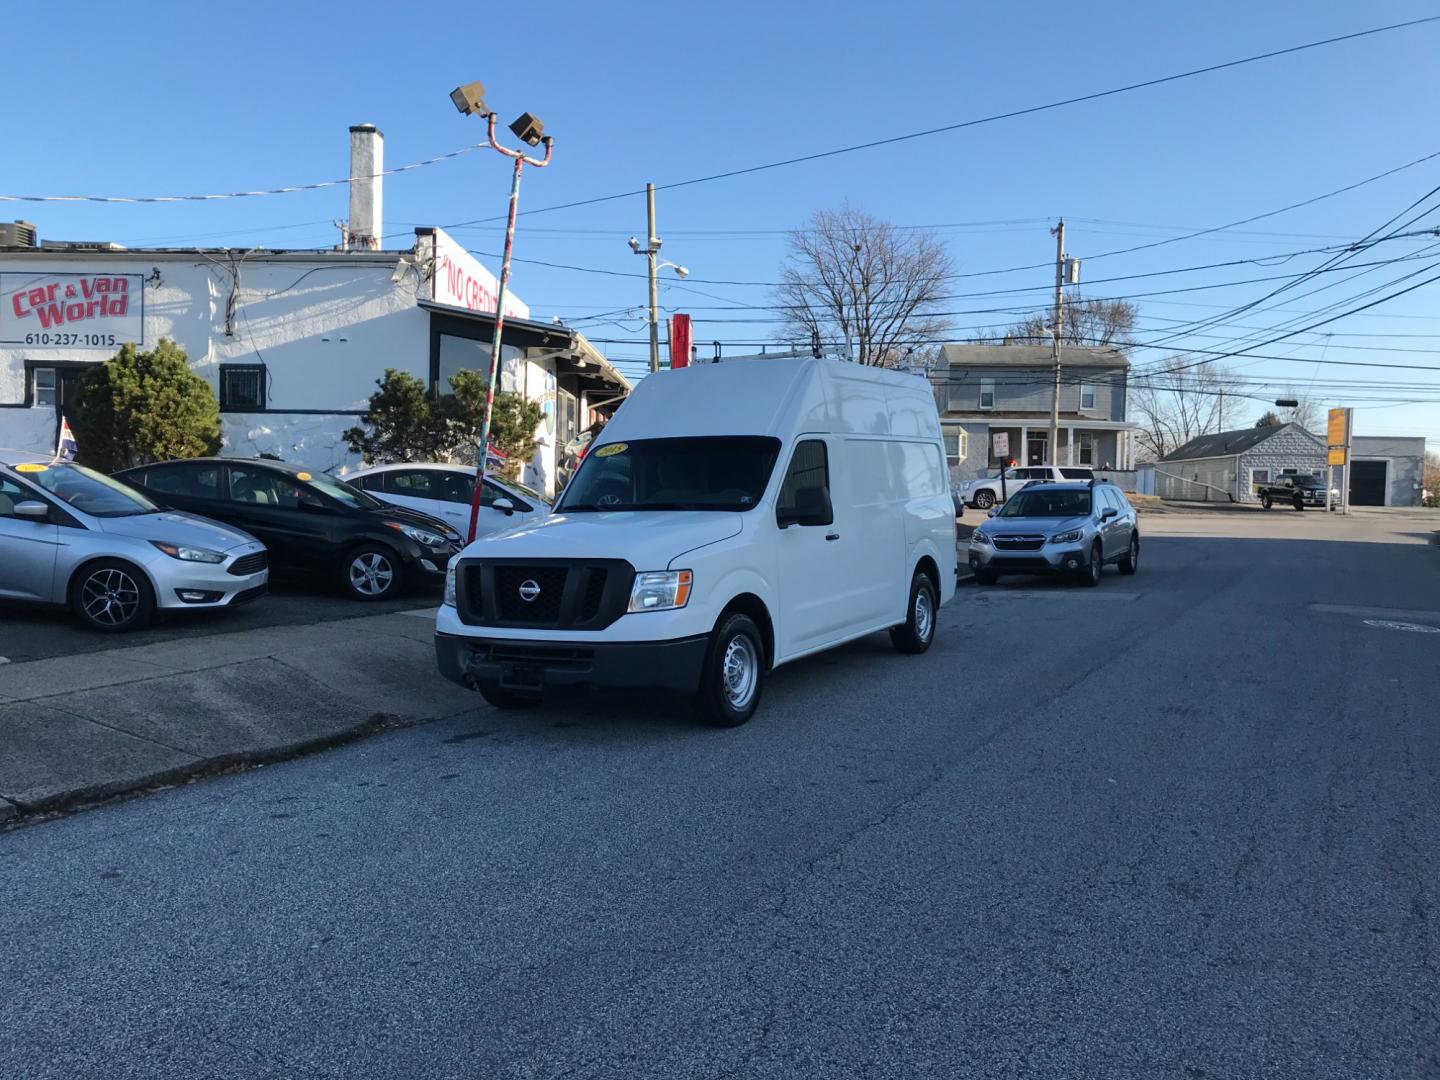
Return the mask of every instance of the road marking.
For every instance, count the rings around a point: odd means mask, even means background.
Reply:
[[[397,613],[403,615],[417,618],[432,619],[436,616],[436,609],[432,608],[417,609],[407,610]]]
[[[1012,589],[991,587],[973,594],[975,599],[998,599],[1002,598],[1071,601],[1105,600],[1112,601],[1133,601],[1138,599],[1140,594],[1095,590],[1066,590]]]
[[[1380,628],[1393,630],[1426,633],[1440,633],[1440,626],[1427,625],[1389,620],[1373,619],[1366,619],[1365,625]]]
[[[1313,611],[1336,614],[1351,615],[1386,620],[1435,622],[1440,623],[1440,611],[1431,611],[1407,609],[1397,609],[1368,606],[1358,606],[1311,603],[1308,608]]]
[[[0,656],[0,664],[7,664],[11,662],[7,657]]]

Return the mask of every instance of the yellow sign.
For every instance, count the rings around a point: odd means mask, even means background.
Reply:
[[[1327,441],[1329,446],[1334,447],[1344,446],[1348,444],[1347,431],[1348,425],[1347,421],[1349,410],[1342,408],[1333,408],[1328,411]]]
[[[312,475],[308,472],[301,471],[296,474],[296,478],[301,481],[309,481],[312,479]]]
[[[43,464],[33,463],[22,463],[15,466],[16,471],[22,473],[41,473],[48,470],[48,466]]]
[[[596,451],[597,458],[606,458],[623,453],[628,449],[628,443],[613,443],[605,446]]]
[[[1347,451],[1342,447],[1329,449],[1327,463],[1332,466],[1342,466],[1346,464],[1346,455]]]

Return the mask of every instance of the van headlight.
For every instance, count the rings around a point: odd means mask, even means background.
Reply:
[[[647,572],[636,575],[627,611],[632,613],[680,609],[686,606],[691,592],[693,576],[690,570]]]
[[[442,606],[456,606],[457,600],[456,571],[456,562],[452,559],[447,568],[442,601]]]
[[[1083,533],[1083,529],[1075,529],[1052,536],[1048,542],[1055,544],[1075,543],[1081,540]]]

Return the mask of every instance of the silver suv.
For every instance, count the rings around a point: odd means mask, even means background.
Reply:
[[[993,584],[1000,574],[1067,574],[1079,577],[1088,585],[1098,585],[1105,563],[1116,563],[1124,574],[1134,574],[1138,564],[1140,538],[1135,511],[1118,487],[1104,481],[1084,483],[1032,483],[1008,500],[1002,508],[991,511],[991,519],[972,534],[967,561],[980,584]]]

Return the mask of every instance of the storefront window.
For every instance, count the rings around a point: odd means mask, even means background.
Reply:
[[[435,390],[443,395],[451,392],[450,377],[462,370],[475,370],[488,379],[490,367],[490,342],[443,334],[439,338],[439,363]],[[501,344],[502,370],[499,391],[504,392],[519,392],[516,373],[521,355],[521,349]]]
[[[40,406],[47,406],[54,407],[56,403],[56,368],[35,368],[34,373],[34,404]]]

